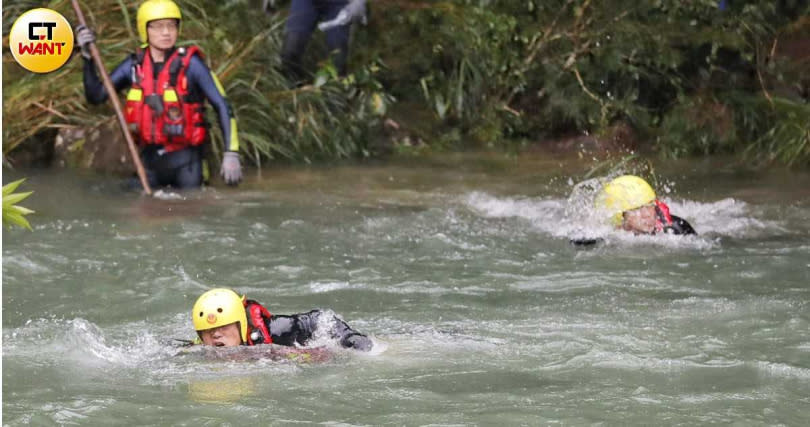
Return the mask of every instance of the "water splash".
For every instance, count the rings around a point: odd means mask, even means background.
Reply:
[[[595,207],[593,201],[609,177],[601,177],[587,180],[574,185],[570,195],[565,199],[540,197],[536,198],[500,197],[480,192],[469,193],[461,199],[461,203],[476,213],[486,218],[516,218],[527,220],[533,229],[556,238],[572,239],[587,238],[600,238],[610,243],[618,243],[622,245],[660,245],[670,247],[710,248],[717,244],[715,237],[722,236],[741,238],[756,236],[767,233],[781,233],[787,231],[781,224],[755,217],[756,211],[747,203],[730,198],[712,202],[702,202],[666,197],[662,198],[674,214],[684,218],[692,224],[698,232],[699,236],[636,236],[621,230],[616,230],[604,221],[605,214]]]
[[[153,193],[153,197],[157,199],[164,200],[185,200],[185,196],[177,192],[172,191],[168,190],[159,189]]]

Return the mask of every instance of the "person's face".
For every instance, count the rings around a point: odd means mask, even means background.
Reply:
[[[211,346],[223,346],[227,347],[232,346],[237,346],[242,344],[238,322],[237,322],[216,328],[200,331],[200,336],[203,344]]]
[[[633,210],[624,212],[623,216],[622,229],[629,231],[648,234],[654,232],[656,221],[656,213],[655,206],[651,205],[647,205]]]
[[[178,37],[179,24],[177,20],[169,18],[170,19],[164,19],[154,20],[147,23],[147,38],[148,42],[152,47],[163,50],[168,50],[174,46]]]

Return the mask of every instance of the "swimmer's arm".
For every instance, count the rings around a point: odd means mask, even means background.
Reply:
[[[593,246],[597,244],[601,243],[605,240],[601,238],[577,238],[573,239],[568,240],[572,245],[577,246],[584,247],[589,246]]]

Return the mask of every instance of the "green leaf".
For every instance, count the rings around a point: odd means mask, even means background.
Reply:
[[[19,185],[26,180],[23,178],[21,179],[7,184],[2,187],[2,196],[4,197],[14,192]]]
[[[24,179],[19,180],[5,185],[2,189],[3,198],[2,203],[2,218],[3,224],[9,227],[13,225],[32,230],[30,225],[24,216],[35,212],[22,206],[17,206],[16,204],[28,197],[33,192],[17,193],[13,193],[24,180]]]
[[[24,193],[19,193],[7,195],[3,195],[3,206],[15,205],[29,196],[34,192],[26,192]]]
[[[29,223],[21,214],[11,212],[3,211],[3,223],[8,226],[11,224],[33,231]]]
[[[32,210],[21,206],[11,206],[7,209],[9,209],[13,212],[18,213],[22,215],[27,215],[36,212]]]

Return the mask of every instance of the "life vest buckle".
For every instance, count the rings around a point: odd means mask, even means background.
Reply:
[[[155,93],[148,95],[144,98],[144,103],[151,108],[156,115],[162,114],[164,110],[164,106],[163,101],[161,96]]]

